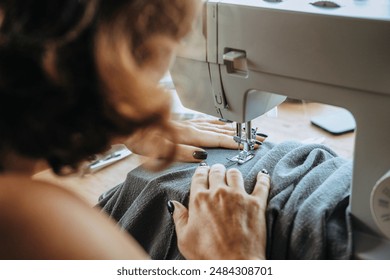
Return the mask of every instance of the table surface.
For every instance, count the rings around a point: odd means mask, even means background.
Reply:
[[[253,120],[253,127],[257,127],[259,132],[265,133],[269,136],[266,141],[271,141],[277,143],[288,140],[293,140],[308,143],[321,143],[328,146],[341,156],[347,158],[353,158],[353,153],[355,133],[352,132],[336,136],[329,133],[311,124],[310,119],[313,117],[324,114],[331,114],[337,112],[340,108],[323,104],[292,100],[288,100],[277,107],[277,112],[268,113]],[[146,158],[133,154],[95,173],[81,176],[80,175],[58,176],[54,175],[50,170],[45,170],[38,173],[33,176],[34,179],[41,180],[59,185],[68,189],[74,192],[92,206],[96,204],[98,197],[104,192],[124,181],[128,172],[135,168],[144,162]],[[175,105],[176,114],[183,114],[183,108],[179,105]]]

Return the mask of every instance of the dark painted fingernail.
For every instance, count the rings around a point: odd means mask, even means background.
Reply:
[[[173,202],[170,200],[167,202],[167,208],[170,214],[173,215],[173,213],[175,209]]]
[[[269,174],[267,170],[266,169],[262,169],[261,172],[264,174],[268,175]]]
[[[260,141],[256,140],[255,143],[259,145],[260,145],[264,144]]]
[[[262,137],[266,138],[269,136],[267,134],[261,133],[256,133],[256,135]]]
[[[203,160],[207,159],[207,155],[208,155],[206,151],[194,151],[193,154],[192,154],[195,159],[198,159]]]

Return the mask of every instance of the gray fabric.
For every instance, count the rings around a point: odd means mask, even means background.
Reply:
[[[325,146],[316,144],[304,145],[294,142],[285,142],[277,145],[267,142],[256,152],[255,158],[242,165],[232,165],[242,171],[245,182],[246,190],[250,193],[254,186],[257,173],[264,168],[268,170],[271,176],[271,188],[267,210],[267,259],[349,259],[351,255],[351,232],[347,208],[349,199],[352,170],[351,162],[336,156],[334,152]],[[177,247],[173,221],[166,208],[166,204],[169,199],[177,200],[187,205],[192,174],[199,164],[178,163],[161,172],[151,173],[140,167],[130,172],[124,182],[113,189],[97,205],[119,222],[121,226],[137,239],[153,259],[182,259]],[[237,154],[237,151],[217,149],[209,149],[208,164],[222,163],[229,167],[231,163],[226,159]]]

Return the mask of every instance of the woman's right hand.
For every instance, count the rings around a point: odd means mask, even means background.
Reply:
[[[191,187],[189,205],[188,209],[176,201],[169,201],[168,206],[173,212],[179,249],[183,256],[188,259],[265,259],[266,241],[266,226],[265,213],[270,185],[270,179],[266,171],[258,173],[256,184],[252,193],[248,194],[244,188],[244,182],[241,172],[234,168],[227,170],[222,164],[216,164],[211,167],[205,166],[198,167],[193,177]]]

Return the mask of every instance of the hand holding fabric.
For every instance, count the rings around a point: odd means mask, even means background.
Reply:
[[[188,209],[176,201],[172,201],[173,215],[175,223],[179,250],[186,259],[265,259],[266,241],[266,226],[265,213],[270,184],[270,179],[268,174],[260,172],[257,177],[257,181],[252,194],[246,193],[241,172],[234,168],[227,171],[223,165],[217,164],[211,167],[205,166],[198,167],[192,179]]]

